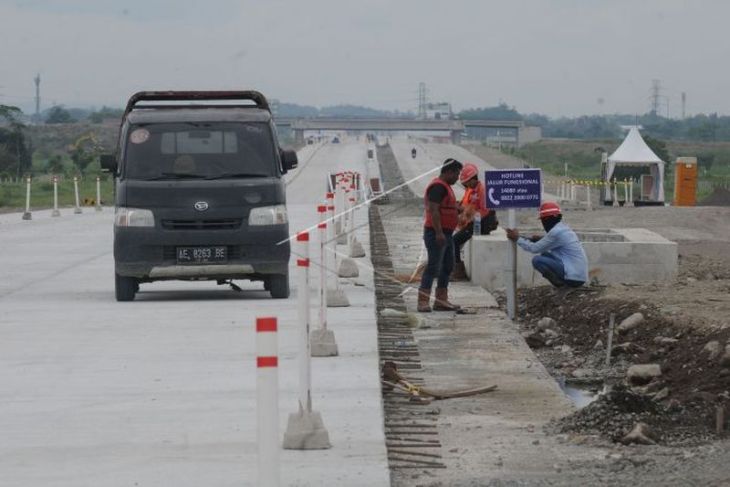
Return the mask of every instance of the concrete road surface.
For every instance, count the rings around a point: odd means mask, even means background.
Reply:
[[[463,163],[473,163],[479,168],[481,181],[483,178],[483,172],[487,170],[504,169],[510,168],[514,169],[521,168],[521,165],[515,164],[509,167],[491,165],[489,160],[485,160],[464,148],[453,144],[433,143],[424,143],[420,141],[408,140],[404,138],[394,138],[391,142],[391,146],[400,168],[406,181],[412,180],[409,186],[417,197],[422,197],[428,184],[439,172],[433,169],[440,167],[447,158],[454,158]],[[463,196],[463,188],[458,183],[453,186],[458,200]],[[557,200],[556,196],[549,193],[543,193],[543,200]],[[410,152],[414,146],[417,150],[417,157],[413,158]],[[434,170],[428,175],[418,178],[429,170]],[[519,161],[515,157],[513,161]]]
[[[242,294],[212,283],[165,282],[142,285],[136,302],[116,303],[113,296],[112,209],[106,207],[101,214],[87,208],[81,216],[64,209],[60,218],[51,218],[48,211],[34,212],[32,221],[21,221],[20,214],[0,215],[0,480],[0,486],[254,486],[256,481],[255,317],[265,315],[279,316],[280,420],[282,436],[288,414],[296,411],[297,357],[296,287],[289,300],[272,300],[259,284],[243,284]],[[335,331],[341,357],[313,359],[313,402],[327,426],[334,448],[322,451],[282,451],[282,485],[323,486],[346,485],[389,486],[377,361],[377,346],[372,276],[365,269],[360,278],[366,287],[344,286],[353,306],[330,310],[330,327]],[[300,154],[303,167],[287,176],[290,219],[292,232],[317,221],[315,205],[324,195],[325,171],[336,167],[360,169],[366,158],[365,144],[345,143],[305,148]],[[357,235],[367,245],[367,225]],[[367,224],[364,210],[357,218]]]

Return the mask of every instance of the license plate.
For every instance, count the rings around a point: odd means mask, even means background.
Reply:
[[[223,246],[208,246],[204,247],[177,247],[177,260],[178,264],[196,264],[219,263],[223,263],[227,262],[227,247]]]

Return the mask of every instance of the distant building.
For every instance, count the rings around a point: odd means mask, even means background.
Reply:
[[[438,103],[430,103],[426,105],[426,119],[447,120],[453,118],[453,114],[450,103],[444,102]]]

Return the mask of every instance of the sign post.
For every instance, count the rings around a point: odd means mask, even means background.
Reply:
[[[541,201],[542,186],[540,169],[512,169],[510,170],[494,170],[485,172],[485,190],[487,201],[487,207],[497,210],[504,209],[508,210],[508,227],[512,229],[516,227],[516,208],[539,208]],[[517,250],[515,242],[509,241],[505,270],[505,283],[507,303],[507,313],[510,319],[516,319]]]

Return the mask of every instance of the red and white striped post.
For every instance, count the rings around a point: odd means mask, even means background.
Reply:
[[[355,213],[356,199],[354,189],[347,192],[349,205],[348,206],[349,223],[348,230],[348,242],[351,247],[354,239],[355,225],[354,221]],[[354,184],[351,186],[354,188]]]
[[[319,328],[327,330],[327,262],[328,261],[327,254],[327,205],[318,205],[319,220],[318,229],[319,235],[320,257],[320,270],[319,275],[320,279],[319,286],[319,302],[320,306],[319,313]]]
[[[334,282],[334,287],[327,286],[327,291],[329,295],[327,298],[327,307],[347,307],[351,305],[344,292],[340,287],[337,263],[335,221],[335,207],[334,203],[335,193],[327,193],[327,202],[328,220],[331,224],[327,228],[328,239],[327,240],[327,258],[325,261],[327,268],[333,276]]]
[[[278,487],[280,482],[279,459],[279,413],[278,390],[278,357],[277,334],[277,317],[259,317],[256,321],[257,369],[257,405],[258,427],[258,486],[265,487]]]
[[[298,315],[300,331],[299,336],[299,365],[300,381],[299,398],[300,408],[311,413],[311,377],[310,346],[309,338],[310,330],[309,272],[310,265],[309,252],[309,232],[304,231],[297,234],[296,240],[298,245],[298,251],[297,266],[299,275],[298,286]]]

